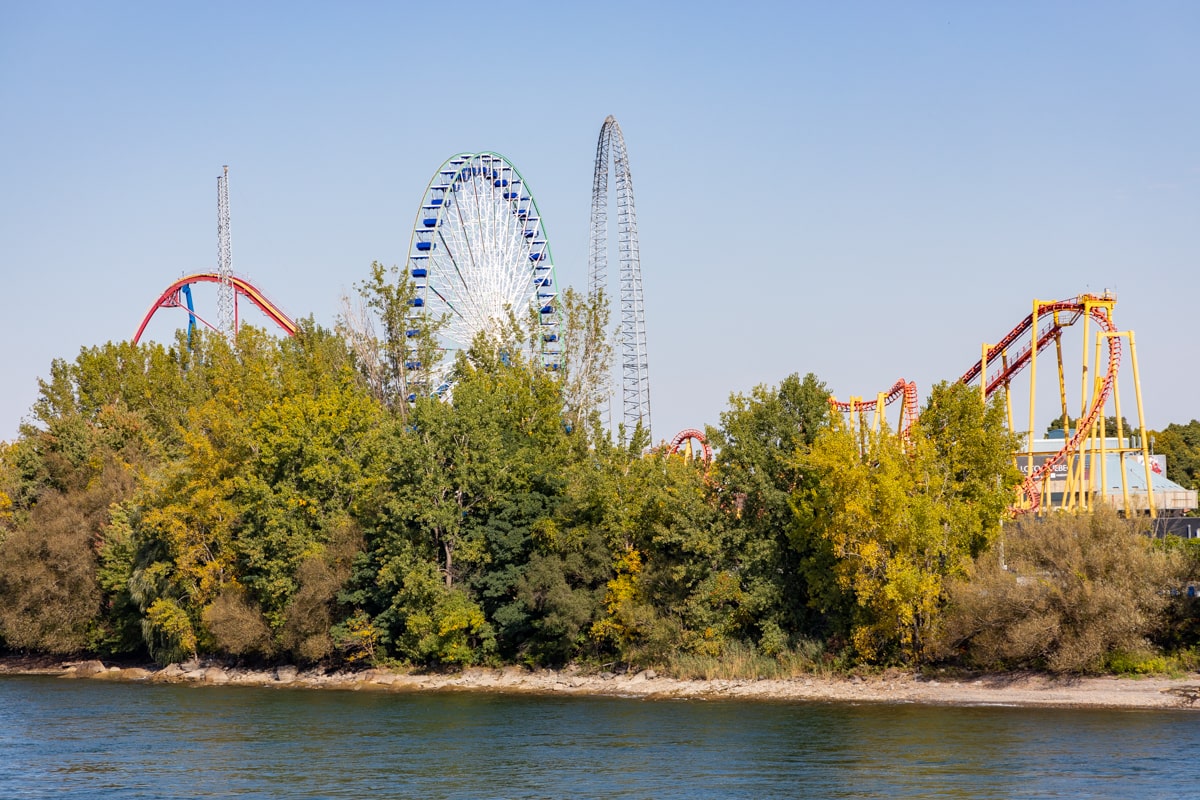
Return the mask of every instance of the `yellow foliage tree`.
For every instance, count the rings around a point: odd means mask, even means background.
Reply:
[[[963,574],[973,558],[995,538],[1017,476],[1008,458],[1015,443],[1004,431],[999,404],[984,406],[967,386],[936,386],[925,414],[906,441],[886,431],[857,436],[845,427],[825,430],[817,438],[810,452],[796,458],[819,479],[793,498],[797,521],[831,544],[836,558],[834,574],[838,587],[853,597],[856,608],[850,632],[853,648],[863,660],[919,663],[938,623],[945,598],[945,579]]]

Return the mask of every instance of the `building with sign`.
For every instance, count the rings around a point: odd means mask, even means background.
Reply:
[[[1167,478],[1167,456],[1150,454],[1147,462],[1135,437],[1104,439],[1090,439],[1087,448],[1054,463],[1044,480],[1043,495],[1049,507],[1093,507],[1098,500],[1118,509],[1131,509],[1136,513],[1148,513],[1152,505],[1158,516],[1181,516],[1199,507],[1196,491],[1187,489]],[[1052,431],[1049,438],[1034,440],[1032,451],[1022,451],[1016,455],[1017,467],[1026,475],[1059,456],[1063,446],[1063,431]]]

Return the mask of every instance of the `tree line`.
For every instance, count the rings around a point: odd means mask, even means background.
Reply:
[[[376,263],[335,331],[304,321],[296,337],[279,339],[245,326],[233,343],[218,335],[180,336],[172,345],[116,343],[84,348],[73,362],[55,360],[17,440],[0,445],[0,643],[11,651],[146,656],[164,663],[207,654],[251,662],[400,663],[426,668],[476,664],[659,666],[685,673],[740,658],[755,672],[941,662],[984,668],[1030,667],[1072,672],[1194,663],[1200,625],[1185,586],[1200,577],[1200,554],[1183,542],[1155,543],[1113,514],[1017,522],[1005,518],[1020,477],[1010,456],[1020,445],[1004,428],[1002,408],[961,385],[936,385],[908,436],[850,428],[831,415],[828,390],[812,373],[733,395],[708,435],[718,454],[710,467],[651,446],[643,429],[607,431],[599,414],[609,356],[606,300],[564,293],[560,368],[541,367],[538,328],[514,317],[455,356],[451,394],[433,398],[423,382],[437,356],[433,331],[412,332],[406,322],[413,286]],[[1183,440],[1190,428],[1158,434]],[[413,347],[426,368],[414,369]]]

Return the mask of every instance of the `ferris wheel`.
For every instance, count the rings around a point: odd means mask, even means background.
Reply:
[[[405,368],[424,377],[414,383],[425,386],[431,394],[444,395],[450,388],[449,372],[455,351],[468,348],[479,332],[499,333],[512,312],[519,319],[532,310],[538,320],[541,364],[549,370],[559,367],[558,293],[551,251],[537,205],[525,179],[506,158],[496,153],[461,153],[447,160],[430,181],[418,212],[410,242],[408,269],[416,288],[407,336],[414,340],[432,320],[444,321],[437,333],[438,345],[446,353],[439,366],[422,365],[413,347]]]

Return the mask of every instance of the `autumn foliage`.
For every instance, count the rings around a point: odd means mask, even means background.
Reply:
[[[1188,614],[1169,594],[1196,561],[1163,557],[1145,536],[1118,535],[1112,518],[1033,525],[1004,524],[1016,475],[1000,409],[960,386],[937,386],[910,435],[853,430],[830,415],[826,387],[812,374],[733,395],[718,424],[707,429],[718,455],[710,470],[654,447],[642,429],[605,431],[598,413],[608,356],[605,299],[564,294],[562,369],[547,373],[521,320],[513,319],[456,357],[451,397],[428,397],[403,357],[409,283],[376,264],[360,290],[381,331],[347,318],[336,332],[305,322],[295,338],[278,339],[245,327],[233,343],[211,334],[171,345],[118,343],[85,348],[73,362],[55,361],[18,440],[0,446],[0,644],[19,651],[146,655],[163,663],[205,654],[239,660],[344,663],[403,662],[422,667],[498,664],[693,665],[736,659],[781,670],[861,663],[918,665],[939,658],[977,666],[1031,666],[1068,671],[1102,668],[1110,654],[1155,647],[1165,614],[1174,620],[1172,648],[1192,646]]]

